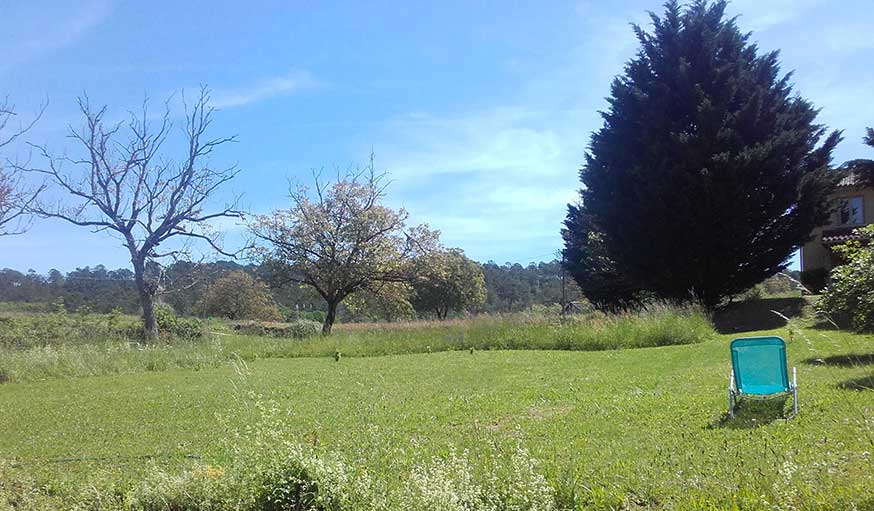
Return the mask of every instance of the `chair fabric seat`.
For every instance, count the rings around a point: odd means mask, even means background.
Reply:
[[[798,414],[798,397],[795,368],[792,368],[792,380],[790,384],[785,341],[776,335],[766,337],[735,338],[730,345],[732,368],[729,381],[729,416],[734,417],[734,410],[738,398],[767,399],[771,396],[788,393],[792,395],[794,416]]]
[[[737,389],[742,394],[767,395],[788,392],[790,388],[786,361],[785,342],[779,337],[736,338],[731,344],[732,359]]]

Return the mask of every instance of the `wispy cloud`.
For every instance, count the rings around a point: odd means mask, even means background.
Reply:
[[[377,139],[388,141],[375,147],[379,166],[388,169],[395,180],[392,195],[411,210],[414,221],[425,222],[443,232],[444,242],[451,246],[462,246],[474,258],[512,259],[519,252],[520,243],[533,253],[549,253],[560,246],[559,229],[568,202],[572,200],[578,187],[576,174],[586,137],[575,124],[581,111],[533,102],[526,105],[506,105],[460,115],[411,114],[391,121]]]
[[[113,5],[109,0],[92,0],[85,2],[70,2],[75,10],[66,12],[50,9],[30,3],[22,2],[17,6],[4,7],[4,21],[0,22],[0,42],[4,49],[4,58],[0,67],[0,71],[4,71],[34,59],[71,45],[75,43],[110,16]]]
[[[521,107],[501,106],[495,108],[456,116],[439,116],[428,114],[411,114],[394,120],[388,124],[388,138],[393,141],[383,150],[394,173],[400,176],[422,176],[434,174],[477,172],[522,172],[533,167],[540,167],[560,156],[562,143],[558,134],[550,127],[540,128],[535,126],[545,113]]]
[[[464,112],[447,114],[414,112],[392,119],[381,132],[367,134],[384,143],[375,147],[379,163],[392,173],[400,196],[417,221],[424,221],[441,230],[446,244],[463,246],[473,258],[506,257],[519,253],[521,244],[531,253],[548,252],[562,245],[559,233],[568,203],[577,199],[578,173],[590,135],[602,122],[596,110],[607,107],[604,100],[611,78],[621,71],[623,63],[634,54],[637,43],[628,23],[636,23],[650,30],[646,12],[618,16],[594,3],[580,4],[577,13],[584,38],[567,54],[567,59],[533,74],[521,85],[519,94],[492,106]],[[732,5],[732,11],[746,13],[740,22],[743,29],[763,30],[794,22],[799,14],[816,6],[821,0],[775,0],[775,5]],[[598,89],[582,88],[580,84],[599,83]],[[606,48],[601,41],[610,41]]]
[[[268,79],[243,88],[225,91],[218,90],[213,95],[213,105],[218,108],[228,108],[239,107],[259,102],[275,97],[294,93],[314,86],[317,82],[308,71],[294,71],[286,75]]]
[[[535,62],[535,71],[521,84],[518,93],[492,105],[456,113],[413,112],[393,119],[370,137],[384,142],[374,147],[379,164],[392,173],[397,195],[411,212],[414,221],[426,222],[442,231],[444,244],[464,247],[469,255],[477,259],[518,260],[520,254],[548,257],[561,246],[560,229],[568,203],[575,200],[579,186],[578,173],[590,132],[601,123],[597,110],[605,107],[604,91],[625,60],[634,50],[634,35],[628,22],[646,23],[646,13],[633,19],[614,18],[598,6],[583,8],[577,10],[580,26],[586,37],[565,56],[544,67]],[[601,81],[605,86],[598,90],[579,86],[592,80]],[[612,41],[607,49],[592,45],[593,41]]]

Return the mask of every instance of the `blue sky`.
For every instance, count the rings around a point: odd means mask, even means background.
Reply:
[[[604,108],[610,82],[637,48],[628,22],[647,23],[646,10],[661,10],[660,1],[507,2],[501,1],[379,2],[114,2],[109,0],[50,2],[0,0],[0,41],[5,51],[0,67],[0,93],[8,95],[25,117],[48,96],[50,107],[28,139],[60,151],[70,146],[64,135],[67,124],[79,125],[74,97],[86,90],[93,103],[107,104],[116,119],[149,96],[157,110],[162,99],[183,89],[191,93],[201,84],[208,84],[219,109],[213,134],[238,136],[240,142],[223,148],[214,158],[216,164],[239,163],[244,171],[217,202],[243,192],[245,206],[258,213],[286,206],[287,179],[305,178],[312,169],[364,162],[373,150],[379,168],[392,174],[389,203],[409,210],[412,222],[425,222],[441,230],[445,245],[462,247],[475,260],[527,262],[546,259],[561,246],[559,230],[567,202],[575,197],[577,174],[590,133],[601,125],[597,111]],[[729,9],[763,50],[781,49],[784,70],[795,70],[795,89],[822,109],[820,122],[846,131],[835,161],[872,156],[860,142],[865,125],[874,125],[874,36],[874,11],[869,0],[734,0]],[[41,220],[26,235],[0,238],[0,267],[67,270],[86,265],[128,266],[128,258],[117,240],[57,221]],[[228,224],[230,243],[239,228]]]

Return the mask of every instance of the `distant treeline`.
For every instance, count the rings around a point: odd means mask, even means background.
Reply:
[[[102,265],[79,268],[66,274],[53,269],[45,275],[30,271],[24,273],[10,269],[0,270],[0,302],[43,304],[46,310],[60,306],[69,311],[109,312],[117,308],[126,313],[139,313],[139,306],[133,272],[126,269],[109,270]],[[267,283],[276,302],[286,316],[321,311],[325,302],[311,290],[292,283],[277,281],[267,268],[256,265],[242,265],[227,260],[213,263],[177,262],[161,270],[162,278],[161,300],[170,305],[181,315],[192,315],[198,302],[217,279],[234,270],[244,270]],[[507,263],[500,265],[491,261],[482,265],[487,289],[487,298],[483,308],[485,312],[513,312],[527,309],[533,305],[548,305],[580,300],[581,294],[573,279],[563,278],[559,260],[526,265]],[[340,316],[347,320],[353,319],[347,310]]]

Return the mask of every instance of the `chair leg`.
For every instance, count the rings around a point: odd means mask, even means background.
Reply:
[[[734,415],[735,397],[733,391],[729,388],[729,416],[734,419]]]
[[[798,416],[798,405],[797,384],[797,378],[796,369],[797,368],[793,367],[793,398],[794,416]]]
[[[729,416],[734,419],[735,396],[735,391],[734,374],[733,369],[730,373],[728,393],[729,395]]]

